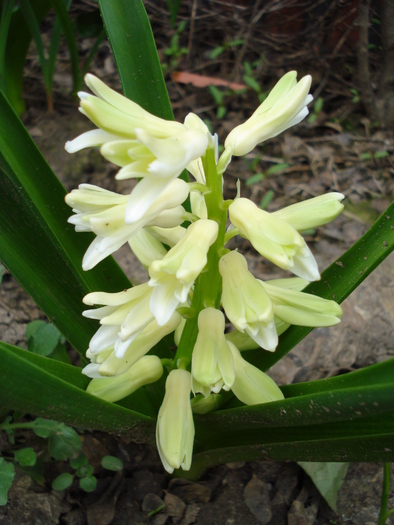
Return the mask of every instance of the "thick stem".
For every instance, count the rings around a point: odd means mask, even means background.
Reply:
[[[221,278],[218,265],[224,246],[224,241],[227,218],[227,211],[222,209],[223,198],[222,187],[222,177],[218,174],[216,165],[214,148],[209,148],[203,158],[203,163],[206,179],[206,185],[209,191],[204,194],[209,219],[217,222],[219,227],[217,239],[208,252],[207,265],[196,281],[190,311],[192,314],[185,324],[174,361],[174,366],[178,366],[179,362],[185,363],[185,361],[190,362],[193,349],[198,333],[198,327],[197,322],[200,311],[208,307],[218,308],[220,304],[221,294]]]

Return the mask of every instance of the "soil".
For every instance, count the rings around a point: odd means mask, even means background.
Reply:
[[[361,236],[391,201],[394,191],[392,134],[376,125],[365,116],[361,104],[352,100],[349,90],[355,85],[342,66],[328,75],[321,62],[315,62],[311,71],[307,46],[301,47],[297,54],[289,51],[289,35],[274,32],[268,48],[267,40],[256,35],[260,3],[239,5],[224,1],[192,10],[197,2],[182,4],[180,18],[189,21],[188,30],[180,34],[180,42],[189,48],[188,56],[169,57],[165,52],[176,30],[170,27],[164,1],[147,5],[162,61],[168,60],[167,80],[176,118],[181,121],[190,110],[208,121],[222,142],[230,129],[247,118],[258,104],[257,93],[251,90],[245,95],[228,94],[226,100],[227,112],[220,121],[217,117],[217,106],[206,88],[176,84],[169,74],[175,69],[242,82],[243,63],[264,55],[265,61],[257,66],[256,78],[270,88],[283,72],[299,64],[300,71],[311,73],[315,79],[312,92],[318,91],[326,104],[313,123],[305,122],[256,150],[245,159],[233,162],[226,173],[225,190],[227,199],[235,196],[237,179],[241,180],[242,194],[258,203],[269,194],[268,211],[329,191],[340,191],[346,195],[346,211],[333,222],[308,235],[306,239],[322,270],[332,263]],[[70,524],[75,525],[133,524],[268,525],[319,525],[330,524],[369,525],[377,522],[383,474],[382,464],[350,464],[338,497],[337,513],[330,509],[309,478],[298,464],[269,461],[242,462],[218,466],[207,471],[198,482],[189,482],[166,475],[153,447],[133,443],[131,439],[81,431],[85,452],[94,468],[99,483],[94,493],[86,493],[75,484],[65,492],[51,491],[49,480],[56,476],[64,466],[54,465],[45,484],[38,484],[19,471],[10,492],[8,505],[0,508],[0,523],[6,525]],[[392,254],[343,304],[343,320],[337,327],[316,329],[295,349],[270,370],[278,385],[328,377],[394,357],[394,259]],[[66,47],[61,49],[55,80],[55,110],[51,113],[44,108],[45,97],[34,47],[31,47],[26,69],[27,110],[22,119],[39,148],[68,191],[82,183],[93,183],[114,191],[127,192],[131,187],[114,179],[115,167],[103,161],[97,151],[87,150],[71,156],[64,151],[64,143],[92,126],[77,112],[77,105],[65,94],[71,82]],[[0,290],[0,340],[26,348],[26,326],[31,320],[46,318],[8,272],[4,271]],[[104,41],[91,67],[92,72],[120,91],[120,86],[109,45]],[[146,274],[127,249],[122,249],[114,255],[134,284],[145,280]],[[245,244],[250,271],[262,279],[279,277],[275,269],[260,258]],[[354,65],[354,46],[350,31],[340,49],[330,44],[331,65],[344,62]],[[220,60],[209,60],[207,53],[215,47],[240,37],[248,44],[236,53],[229,47]],[[98,461],[108,453],[123,460],[124,470],[116,475],[103,470]],[[16,435],[17,443],[24,446],[37,446],[32,433],[20,430]],[[285,165],[279,173],[267,176],[267,169],[278,164]],[[248,184],[250,176],[265,173],[257,183]],[[81,53],[89,48],[90,40],[79,42]],[[80,8],[89,9],[92,2],[77,2]],[[389,508],[394,506],[394,490],[390,491]]]

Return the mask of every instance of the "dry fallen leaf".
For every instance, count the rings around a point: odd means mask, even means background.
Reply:
[[[220,86],[224,86],[235,91],[243,89],[248,89],[246,85],[227,81],[216,77],[212,77],[190,73],[185,71],[174,71],[171,75],[172,81],[180,83],[187,84],[191,83],[193,85],[197,87],[206,87],[210,85]]]

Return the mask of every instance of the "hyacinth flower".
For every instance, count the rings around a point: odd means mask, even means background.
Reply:
[[[274,351],[278,343],[278,339],[274,322],[274,313],[272,304],[267,294],[247,268],[247,261],[240,253],[232,251],[221,258],[219,264],[219,270],[223,280],[223,288],[221,302],[227,316],[234,326],[241,332],[245,332],[260,346],[269,351]]]
[[[248,199],[238,198],[230,205],[229,212],[231,222],[239,231],[242,236],[248,239],[257,251],[282,269],[289,270],[296,275],[310,281],[320,280],[320,276],[316,261],[301,235],[287,222],[259,208]]]
[[[117,179],[138,178],[142,179],[130,195],[126,206],[125,219],[127,223],[138,221],[169,184],[173,180],[193,161],[201,157],[208,146],[208,137],[206,132],[199,129],[189,129],[186,125],[161,119],[152,115],[135,103],[112,90],[96,77],[88,73],[85,78],[85,83],[95,95],[82,92],[78,94],[81,101],[79,110],[100,128],[85,133],[70,142],[67,142],[65,147],[68,152],[73,153],[87,147],[100,146],[102,155],[108,160],[121,167]]]
[[[143,284],[118,293],[93,292],[84,297],[83,302],[88,305],[94,305],[101,304],[106,306],[96,309],[86,310],[82,313],[86,317],[92,319],[100,320],[101,326],[91,340],[89,346],[89,351],[94,354],[102,352],[113,346],[116,354],[120,357],[122,357],[127,348],[132,342],[147,326],[154,318],[149,306],[152,291],[147,282]]]
[[[89,269],[126,243],[148,271],[147,281],[127,290],[112,293],[92,292],[84,298],[85,304],[98,307],[85,311],[84,315],[101,323],[90,343],[86,355],[91,361],[82,372],[92,379],[87,392],[113,403],[166,374],[166,387],[156,426],[156,442],[163,465],[168,472],[180,468],[187,470],[191,467],[194,436],[193,412],[201,414],[219,407],[221,396],[234,394],[243,404],[280,403],[283,398],[281,390],[267,374],[250,364],[239,351],[261,347],[261,351],[275,352],[279,336],[291,323],[303,326],[330,326],[339,323],[342,311],[336,303],[300,291],[310,282],[321,278],[316,263],[300,232],[317,227],[335,218],[343,209],[341,194],[335,193],[319,196],[271,213],[262,210],[237,192],[232,201],[223,201],[223,175],[232,157],[247,154],[258,144],[300,122],[308,113],[310,77],[305,77],[297,83],[295,72],[290,72],[279,81],[267,98],[246,122],[236,127],[227,137],[222,155],[218,155],[218,140],[197,115],[189,114],[183,124],[163,120],[150,114],[133,102],[118,94],[89,74],[86,81],[94,95],[82,94],[80,111],[99,127],[66,144],[70,153],[89,146],[99,146],[103,157],[120,167],[117,179],[133,177],[139,179],[130,195],[121,195],[84,184],[65,198],[75,213],[70,220],[78,231],[89,231],[97,235],[84,257],[83,268]],[[298,277],[261,282],[251,273],[244,255],[225,246],[236,235],[246,238],[259,253],[285,272],[291,272]],[[174,346],[163,359],[155,355],[155,345],[173,333]],[[186,167],[196,181],[189,184],[176,178]]]
[[[97,377],[92,379],[87,388],[87,392],[108,402],[115,402],[126,397],[145,385],[155,382],[160,379],[163,373],[163,367],[160,359],[156,356],[145,356],[140,359],[125,373],[112,377]]]
[[[201,311],[198,318],[198,336],[193,350],[191,367],[192,373],[192,388],[194,393],[202,392],[206,397],[212,392],[219,393],[221,389],[230,390],[235,380],[235,373],[232,354],[224,335],[225,325],[225,318],[222,311],[210,307]]]
[[[165,469],[170,473],[181,467],[184,470],[189,470],[191,465],[194,439],[194,425],[190,399],[191,387],[191,377],[190,372],[182,369],[171,370],[166,382],[166,390],[162,405],[158,414],[156,430],[156,438],[159,454]]]
[[[278,135],[287,129],[302,121],[308,114],[308,110],[307,105],[312,101],[313,97],[309,93],[312,79],[309,75],[304,77],[297,83],[297,74],[294,70],[284,75],[274,87],[270,94],[247,121],[233,129],[225,140],[225,148],[231,150],[231,154],[237,156],[241,156],[245,155],[254,149],[256,145],[268,139]]]
[[[179,303],[185,303],[189,292],[195,280],[207,263],[207,255],[209,248],[217,238],[218,226],[216,222],[206,219],[202,219],[189,226],[185,235],[162,259],[152,262],[149,268],[150,279],[149,284],[153,289],[150,301],[150,308],[159,325],[165,324],[176,309]]]
[[[75,215],[71,216],[68,222],[75,225],[76,231],[92,231],[96,236],[86,252],[82,264],[84,270],[91,269],[126,243],[144,227],[155,226],[174,227],[182,223],[187,217],[187,213],[181,205],[189,194],[188,184],[179,179],[172,181],[159,198],[154,201],[141,219],[130,224],[126,223],[125,216],[128,199],[128,195],[122,195],[102,189],[96,186],[85,184],[80,185],[78,190],[74,190],[66,196],[66,203],[72,207]]]

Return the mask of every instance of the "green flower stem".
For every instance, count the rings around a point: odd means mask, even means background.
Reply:
[[[21,429],[25,429],[34,428],[35,424],[34,420],[33,422],[17,423],[4,423],[0,425],[0,430],[6,430]]]
[[[190,363],[193,349],[198,333],[198,327],[197,322],[200,311],[208,307],[218,308],[220,306],[221,292],[221,278],[218,264],[223,251],[225,234],[227,219],[227,211],[222,209],[223,198],[222,187],[222,178],[217,170],[214,147],[207,149],[206,155],[202,158],[206,179],[206,185],[208,189],[204,196],[208,212],[208,219],[215,221],[219,224],[218,236],[215,242],[211,247],[208,253],[208,260],[205,268],[196,281],[190,311],[194,313],[187,320],[185,325],[174,361],[174,366],[178,366],[181,361],[184,367],[185,362]]]
[[[387,511],[387,506],[389,497],[390,479],[390,462],[386,462],[384,465],[383,478],[383,482],[381,502],[381,506],[378,521],[378,525],[384,525],[388,517],[393,513],[394,509]]]

